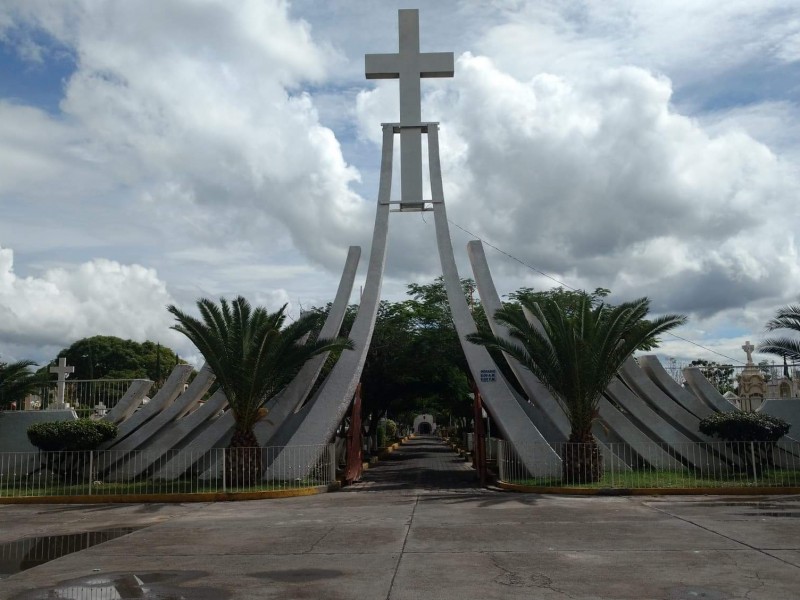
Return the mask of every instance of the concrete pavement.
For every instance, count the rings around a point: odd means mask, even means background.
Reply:
[[[86,599],[183,597],[189,600],[299,598],[436,599],[664,599],[800,599],[800,500],[793,497],[746,498],[702,497],[563,497],[495,492],[473,488],[468,467],[435,438],[422,438],[365,473],[365,481],[344,492],[290,499],[210,504],[103,506],[0,506],[0,543],[37,535],[142,525],[138,531],[0,580],[0,599],[29,600],[46,597]]]

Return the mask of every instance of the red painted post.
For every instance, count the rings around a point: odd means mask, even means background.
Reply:
[[[345,483],[349,485],[360,479],[363,469],[362,443],[361,424],[361,384],[359,383],[356,389],[353,402],[350,421],[350,425],[347,433],[346,454],[346,464],[344,476]]]
[[[486,460],[486,440],[483,419],[482,401],[480,393],[477,386],[473,380],[472,384],[474,399],[474,442],[473,465],[477,472],[481,486],[485,486],[487,469]]]

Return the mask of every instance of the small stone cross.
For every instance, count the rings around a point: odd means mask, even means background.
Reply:
[[[752,353],[756,348],[751,344],[749,340],[741,347],[745,352],[747,356],[747,364],[749,365],[753,364],[752,357]]]
[[[64,398],[65,394],[65,382],[69,375],[74,372],[75,368],[71,366],[67,366],[65,357],[59,358],[58,366],[52,367],[49,368],[50,373],[54,373],[58,375],[57,384],[56,402],[51,408],[56,410],[65,408]]]
[[[366,54],[365,59],[365,74],[367,79],[400,79],[401,168],[401,199],[403,205],[422,208],[421,133],[421,106],[420,78],[449,77],[454,76],[454,56],[452,52],[420,53],[419,22],[419,14],[417,9],[402,9],[398,11],[399,29],[399,52],[394,54]]]

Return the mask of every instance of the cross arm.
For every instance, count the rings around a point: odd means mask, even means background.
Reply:
[[[451,52],[438,52],[436,53],[426,53],[421,55],[423,66],[420,76],[424,78],[441,77],[454,77],[454,54]]]
[[[397,54],[365,54],[365,75],[367,79],[392,79],[399,78],[399,63]]]

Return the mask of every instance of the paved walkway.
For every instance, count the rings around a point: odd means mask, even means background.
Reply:
[[[349,487],[346,491],[396,491],[402,494],[458,492],[480,493],[475,470],[442,440],[435,436],[419,436],[411,439],[364,472],[361,482]]]
[[[211,504],[76,506],[0,506],[0,543],[41,535],[69,534],[118,527],[144,526],[140,530],[0,580],[0,600],[37,600],[44,597],[80,600],[183,598],[187,600],[341,599],[394,600],[650,599],[669,600],[784,600],[800,598],[800,497],[565,497],[495,492],[471,488],[466,467],[431,439],[419,439],[378,468],[368,471],[364,481],[346,492],[279,500]]]

